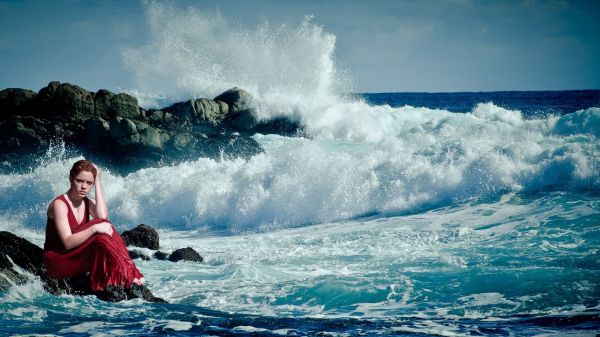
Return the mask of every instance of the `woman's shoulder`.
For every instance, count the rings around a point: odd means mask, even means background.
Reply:
[[[65,201],[62,196],[64,195],[60,195],[53,199],[48,208],[48,212],[51,213],[54,211],[61,210],[68,210],[67,205]]]

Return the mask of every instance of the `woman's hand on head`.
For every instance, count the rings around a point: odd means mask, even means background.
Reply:
[[[92,163],[92,165],[96,170],[96,176],[93,178],[98,179],[99,179],[101,174],[101,171],[99,167],[94,163]]]
[[[106,234],[112,236],[113,230],[112,224],[108,222],[102,222],[97,224],[96,224],[92,227],[94,227],[94,233],[101,234]]]

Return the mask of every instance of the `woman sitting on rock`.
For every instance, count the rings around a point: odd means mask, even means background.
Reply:
[[[69,178],[70,184],[69,190],[52,201],[47,212],[46,237],[44,247],[44,260],[48,274],[53,278],[60,279],[89,273],[92,290],[100,291],[111,285],[129,288],[134,284],[141,285],[143,281],[143,276],[138,270],[129,255],[123,240],[107,218],[107,207],[103,195],[100,179],[100,171],[97,166],[86,160],[79,160],[72,167]],[[95,184],[95,200],[86,197]],[[95,219],[90,222],[90,215]]]

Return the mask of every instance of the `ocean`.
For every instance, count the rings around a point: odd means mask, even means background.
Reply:
[[[150,290],[170,303],[148,303],[138,300],[107,304],[94,297],[56,296],[45,293],[38,278],[0,294],[0,335],[79,336],[595,336],[600,335],[600,90],[574,91],[505,91],[501,92],[348,94],[346,81],[334,58],[335,37],[307,19],[301,25],[276,29],[262,27],[241,33],[237,28],[193,11],[181,13],[156,5],[150,14],[153,38],[147,49],[133,47],[124,54],[124,61],[140,84],[132,91],[146,108],[187,97],[210,97],[236,85],[249,91],[256,99],[259,119],[280,115],[299,120],[305,129],[304,136],[254,135],[266,151],[248,160],[203,158],[172,165],[146,168],[124,175],[104,169],[103,183],[111,220],[121,232],[143,223],[158,228],[162,252],[191,246],[205,258],[204,263],[135,260]],[[0,173],[0,230],[7,230],[43,246],[47,203],[68,188],[68,169],[80,156],[58,144],[52,147],[30,169]],[[208,43],[218,46],[209,51],[202,47]],[[179,35],[178,46],[168,42]]]
[[[374,139],[346,128],[344,137],[291,138],[269,135],[254,136],[267,151],[249,160],[214,160],[204,158],[171,166],[143,169],[123,176],[107,171],[103,179],[111,217],[121,231],[145,222],[159,229],[163,251],[191,246],[205,257],[204,263],[135,260],[153,293],[168,300],[169,305],[134,301],[112,304],[90,297],[55,296],[45,293],[37,279],[0,295],[0,332],[9,335],[236,335],[340,335],[542,336],[591,335],[600,333],[599,305],[600,295],[600,140],[600,91],[564,92],[448,93],[440,94],[362,94],[362,100],[344,104],[357,105],[390,125]],[[68,169],[77,158],[60,147],[52,148],[30,172],[0,175],[0,227],[43,245],[46,206],[52,198],[66,190]],[[549,96],[555,104],[532,107],[532,103]],[[486,100],[490,95],[500,98],[505,107]]]

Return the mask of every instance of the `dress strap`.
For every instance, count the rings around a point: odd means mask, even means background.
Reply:
[[[85,222],[83,223],[86,223],[90,221],[90,211],[89,213],[90,206],[89,208],[90,203],[88,198],[86,197],[84,197],[83,200],[85,205],[85,209],[84,216]]]

